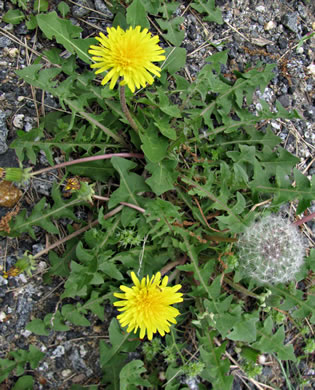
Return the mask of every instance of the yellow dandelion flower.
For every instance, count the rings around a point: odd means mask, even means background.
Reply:
[[[158,36],[151,36],[147,29],[141,30],[141,26],[131,27],[125,31],[118,26],[117,28],[112,27],[107,29],[107,36],[101,33],[95,38],[99,41],[100,45],[91,45],[88,52],[93,55],[92,60],[97,62],[91,65],[91,68],[100,68],[95,71],[95,75],[108,71],[101,84],[104,85],[110,80],[110,89],[113,89],[120,76],[122,78],[121,85],[127,85],[133,93],[136,88],[145,87],[146,83],[152,84],[154,80],[151,73],[159,77],[161,69],[151,62],[161,61],[165,59],[165,55],[161,55],[165,52],[158,44],[159,40]]]
[[[125,293],[114,293],[114,297],[123,299],[114,303],[114,305],[120,307],[118,311],[124,312],[117,317],[122,327],[128,326],[127,332],[134,331],[135,334],[140,327],[140,339],[144,338],[147,332],[148,339],[152,340],[153,334],[157,332],[162,336],[169,332],[171,323],[176,324],[175,317],[181,313],[178,310],[170,305],[183,301],[182,293],[176,293],[181,287],[181,285],[176,285],[172,287],[167,287],[168,279],[167,275],[161,281],[161,275],[159,272],[150,279],[149,276],[145,277],[140,281],[133,271],[131,277],[134,285],[130,288],[123,285],[119,288]]]

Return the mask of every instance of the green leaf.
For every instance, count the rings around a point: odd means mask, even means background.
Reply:
[[[16,367],[16,363],[14,361],[7,359],[0,359],[0,383],[2,383],[9,375],[12,370]]]
[[[90,299],[85,303],[84,307],[89,309],[94,314],[102,321],[106,320],[105,319],[104,308],[104,306],[100,304],[102,303],[104,299],[102,296],[100,299],[99,294],[99,293],[95,291],[92,291]]]
[[[147,371],[144,367],[144,363],[140,360],[132,360],[127,364],[123,367],[120,373],[120,390],[135,390],[139,388],[136,386],[146,386],[144,387],[149,388],[152,386],[148,380],[142,378],[140,375]]]
[[[17,215],[13,222],[11,220],[11,226],[12,230],[10,234],[15,235],[24,232],[28,232],[35,239],[33,228],[33,226],[40,226],[48,232],[54,234],[58,234],[59,231],[51,219],[55,219],[65,217],[76,221],[77,219],[72,210],[71,206],[78,205],[83,201],[75,196],[68,201],[64,200],[61,196],[57,183],[54,183],[52,191],[52,195],[54,202],[53,206],[51,208],[46,202],[46,198],[44,197],[35,205],[30,215],[26,219],[26,211],[24,210]]]
[[[109,160],[101,160],[97,161],[92,161],[78,164],[67,167],[67,171],[71,172],[72,174],[81,176],[86,176],[97,181],[103,182],[107,182],[110,177],[112,177],[114,171]]]
[[[46,12],[48,9],[49,5],[48,0],[35,0],[34,2],[34,6],[33,8],[34,12],[38,12],[36,13],[42,12]]]
[[[127,341],[130,335],[130,334],[126,332],[124,334],[121,330],[117,320],[113,318],[110,324],[109,329],[109,333],[110,341],[113,347],[111,347],[104,342],[100,342],[100,363],[102,368],[110,366],[111,368],[112,360],[115,356],[121,351],[129,352],[127,351],[134,351],[139,344],[139,340],[131,341]]]
[[[49,331],[46,326],[43,320],[39,319],[34,319],[26,325],[26,330],[38,335],[48,336],[50,332]]]
[[[10,23],[14,25],[18,24],[23,20],[25,19],[25,15],[24,14],[21,10],[16,9],[12,9],[8,11],[3,15],[2,20],[7,23]]]
[[[227,336],[230,340],[247,342],[248,343],[255,341],[256,341],[256,322],[260,320],[257,316],[257,312],[252,314],[244,314],[244,318],[238,321],[233,328],[232,332],[227,335]]]
[[[185,33],[182,29],[181,31],[179,27],[184,21],[184,17],[175,17],[175,18],[171,20],[165,21],[162,19],[155,19],[158,23],[162,30],[167,30],[167,34],[163,34],[163,37],[175,46],[179,47],[183,41],[184,39]]]
[[[13,390],[33,390],[34,388],[34,379],[33,377],[29,375],[26,375],[19,378],[13,388]]]
[[[53,68],[45,69],[41,69],[43,65],[39,64],[33,64],[23,69],[17,70],[16,74],[30,84],[36,87],[47,91],[52,92],[57,82],[51,80],[54,78],[61,72],[61,69]]]
[[[38,28],[38,22],[37,24],[36,16],[32,14],[31,16],[30,14],[28,20],[25,21],[25,24],[28,30],[34,30],[37,26]]]
[[[165,49],[165,53],[166,59],[163,65],[162,69],[166,69],[171,75],[173,75],[178,71],[184,67],[186,63],[186,60],[187,52],[185,48],[175,47],[169,47]]]
[[[273,322],[270,316],[265,320],[263,326],[258,323],[257,329],[257,333],[260,340],[252,344],[252,347],[259,350],[263,353],[277,353],[278,358],[282,360],[291,360],[296,361],[296,358],[294,354],[293,344],[283,345],[284,340],[285,336],[284,328],[282,325],[273,335]]]
[[[124,278],[120,271],[118,270],[117,265],[113,263],[108,261],[108,259],[102,260],[101,258],[99,261],[98,270],[102,271],[103,272],[111,278],[117,280],[123,280]]]
[[[291,180],[284,169],[280,167],[276,167],[276,185],[270,183],[266,174],[258,164],[255,167],[254,181],[249,184],[256,191],[266,193],[275,193],[274,204],[279,205],[299,198],[300,202],[298,208],[298,213],[302,212],[309,206],[311,201],[315,199],[315,176],[312,177],[312,183],[295,168],[293,173],[296,183],[295,187],[291,184]]]
[[[45,324],[49,327],[55,331],[59,331],[63,332],[71,330],[70,329],[70,327],[64,323],[64,320],[60,312],[58,311],[52,314],[47,314],[44,319]]]
[[[70,8],[66,2],[62,1],[57,5],[57,8],[63,18],[67,16],[66,15],[70,12]]]
[[[153,175],[145,182],[150,186],[154,193],[158,196],[167,191],[174,189],[174,184],[179,174],[176,170],[177,165],[177,161],[173,160],[167,160],[156,163],[150,163],[146,165],[146,169]]]
[[[160,131],[162,134],[164,136],[172,140],[176,140],[177,139],[177,135],[175,129],[171,127],[170,123],[169,122],[169,118],[164,118],[154,123]]]
[[[194,1],[190,6],[202,14],[206,14],[206,17],[203,17],[203,20],[206,21],[211,22],[215,22],[219,24],[223,24],[222,14],[220,9],[215,7],[215,0],[194,0]]]
[[[213,338],[216,332],[210,332],[204,337],[200,337],[199,339],[201,347],[200,348],[200,356],[201,360],[205,365],[205,370],[201,373],[201,377],[206,380],[213,384],[213,390],[229,390],[232,388],[233,380],[233,376],[228,374],[230,367],[228,359],[221,360],[225,351],[227,342],[222,343],[222,345],[216,348],[214,344]]]
[[[169,144],[167,139],[158,135],[156,129],[150,129],[152,130],[147,129],[145,133],[139,135],[143,143],[141,146],[141,148],[145,154],[145,155],[151,162],[156,163],[161,161],[165,157],[167,153],[167,149]]]
[[[292,313],[292,318],[302,319],[310,315],[311,315],[311,323],[315,323],[315,297],[310,294],[308,295],[306,301],[303,297],[303,292],[297,289],[292,292],[288,290],[288,288],[281,286],[270,286],[269,288],[274,294],[283,296],[285,299],[283,303],[278,307],[283,310],[289,310],[295,308],[297,305],[298,309]]]
[[[120,187],[115,191],[114,191],[108,204],[110,208],[115,206],[121,202],[127,202],[131,203],[135,205],[139,205],[137,193],[142,192],[148,191],[149,187],[145,183],[145,181],[143,177],[135,173],[129,171],[137,166],[134,162],[118,157],[113,157],[111,160],[112,166],[116,169],[120,176]]]
[[[40,14],[36,16],[38,24],[40,28],[49,39],[55,38],[57,42],[64,46],[64,48],[73,54],[77,54],[80,59],[89,64],[91,61],[89,56],[87,53],[87,49],[90,43],[86,41],[88,40],[79,39],[82,28],[73,25],[71,21],[62,19],[58,17],[56,12],[54,11],[47,14]]]
[[[27,4],[29,0],[11,0],[11,3],[16,5],[17,3],[18,5],[18,6],[24,10],[27,10],[28,7]]]
[[[62,313],[63,317],[75,325],[82,326],[89,326],[90,322],[79,312],[79,306],[75,307],[75,306],[71,304],[67,304],[62,306]]]
[[[141,0],[134,0],[131,5],[127,8],[126,15],[126,19],[128,24],[133,27],[140,26],[144,28],[150,29],[150,24],[147,18],[146,12]]]

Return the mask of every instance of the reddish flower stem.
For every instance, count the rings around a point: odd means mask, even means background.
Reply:
[[[120,101],[122,109],[131,127],[137,132],[138,132],[138,127],[134,120],[133,119],[130,113],[126,102],[125,91],[125,86],[120,86]]]
[[[302,224],[312,220],[313,219],[315,219],[315,212],[314,212],[309,215],[305,216],[299,220],[295,221],[293,224],[293,225],[298,226],[302,225]]]
[[[133,153],[112,153],[110,154],[101,155],[97,156],[93,156],[77,159],[54,165],[55,166],[45,168],[31,173],[31,176],[33,176],[47,172],[51,170],[81,163],[85,162],[101,160],[109,159],[116,156],[117,157],[132,158],[136,158],[143,159],[144,155],[143,154]]]

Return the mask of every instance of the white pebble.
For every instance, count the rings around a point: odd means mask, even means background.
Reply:
[[[20,333],[26,338],[28,338],[32,333],[32,332],[28,330],[25,330]]]
[[[23,273],[19,275],[18,276],[18,277],[23,284],[24,282],[24,284],[28,282],[28,281],[24,274]]]
[[[6,313],[2,311],[1,313],[0,311],[0,322],[3,322],[6,317],[7,317]]]
[[[24,125],[23,121],[24,119],[24,114],[17,114],[16,116],[15,114],[13,121],[13,125],[17,128],[22,129]]]
[[[268,22],[264,25],[264,29],[267,31],[269,31],[275,28],[277,25],[274,21],[270,21]]]
[[[61,374],[64,378],[70,376],[71,374],[71,370],[70,369],[66,369],[62,371]]]
[[[265,12],[265,7],[262,5],[257,6],[255,9],[257,12]]]

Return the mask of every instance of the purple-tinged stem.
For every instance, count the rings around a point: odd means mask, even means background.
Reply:
[[[294,222],[293,225],[298,226],[302,225],[302,224],[312,220],[313,219],[315,219],[315,212],[312,213],[302,218],[301,219]]]
[[[126,206],[130,208],[132,208],[142,213],[145,213],[145,209],[144,209],[139,206],[125,202],[120,202],[120,204]],[[97,195],[93,195],[93,198],[96,199],[105,201],[109,201],[110,199],[110,198]]]
[[[138,127],[134,120],[133,119],[130,113],[126,102],[125,91],[125,86],[120,86],[120,101],[122,109],[131,127],[138,133]]]
[[[33,176],[47,172],[51,170],[81,163],[86,162],[101,160],[109,159],[113,157],[135,158],[143,159],[144,155],[143,154],[133,153],[110,153],[112,154],[108,154],[96,156],[92,156],[78,159],[69,161],[55,165],[55,166],[45,168],[31,173],[31,176]]]

